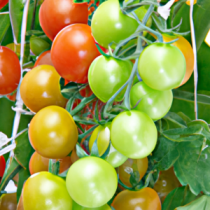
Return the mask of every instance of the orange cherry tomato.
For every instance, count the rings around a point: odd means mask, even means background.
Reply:
[[[41,54],[36,61],[34,67],[41,65],[49,65],[53,66],[53,64],[51,58],[51,51],[49,50],[50,51],[46,51]]]
[[[51,52],[51,56],[53,64],[60,76],[67,80],[79,83],[87,83],[88,81],[87,74],[88,76],[88,70],[90,65],[95,58],[100,55],[100,54],[95,44],[94,39],[91,33],[91,29],[88,25],[82,24],[74,24],[67,27],[60,32],[56,37],[53,42]]]
[[[43,108],[51,105],[55,105],[63,107],[65,107],[67,100],[67,99],[62,96],[59,83],[60,77],[53,66],[47,65],[41,65],[34,68],[25,75],[23,79],[20,87],[20,91],[21,97],[24,103],[28,108],[34,112],[38,112],[39,110]]]
[[[3,176],[6,166],[6,164],[4,156],[0,156],[0,177],[4,177]]]
[[[131,191],[125,190],[119,193],[115,198],[112,204],[112,205],[115,209],[116,210],[138,210],[136,209],[143,210],[161,210],[161,203],[158,195],[153,189],[146,187],[148,188],[144,188],[138,191]]]
[[[13,193],[9,194],[3,194],[0,199],[0,210],[16,210],[17,208],[17,197],[16,193]]]
[[[21,70],[18,57],[12,50],[6,47],[2,46],[0,46],[0,95],[6,95],[12,93],[17,87],[19,83],[21,74]]]
[[[78,133],[76,125],[71,115],[64,109],[60,107],[56,106],[48,106],[39,111],[33,118],[29,126],[29,139],[32,146],[41,156],[52,159],[60,159],[66,157],[74,148],[77,142],[78,138]]]
[[[0,0],[0,9],[2,9],[9,1],[10,0]]]
[[[39,15],[40,24],[43,30],[48,37],[52,40],[53,40],[59,31],[70,24],[81,23],[87,24],[88,20],[88,4],[86,3],[80,3],[78,4],[73,2],[73,0],[45,0],[41,6],[40,8]]]

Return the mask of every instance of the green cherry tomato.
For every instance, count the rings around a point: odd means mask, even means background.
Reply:
[[[106,102],[109,100],[128,79],[132,70],[132,63],[129,61],[124,61],[110,57],[100,56],[94,60],[89,69],[88,75],[88,79],[90,87],[93,92],[101,101]],[[125,90],[124,90],[117,96],[116,101],[122,101]]]
[[[43,39],[39,37],[33,36],[31,36],[30,41],[30,48],[33,53],[37,56],[41,54],[41,53],[49,48],[50,48],[50,44]]]
[[[154,43],[144,49],[140,56],[138,66],[138,70],[141,77],[146,84],[150,87],[157,90],[167,90],[175,88],[179,86],[184,78],[186,70],[186,62],[184,56],[180,50],[176,47],[172,45],[168,44],[158,43]]]
[[[108,48],[108,46],[111,42],[118,43],[122,40],[126,39],[127,38],[132,34],[134,33],[138,26],[138,24],[136,20],[122,13],[118,0],[109,0],[104,2],[98,7],[93,16],[91,24],[92,33],[97,42],[102,46],[106,48]]]
[[[117,188],[118,181],[117,174],[114,168],[108,163],[104,160],[96,157],[88,157],[82,158],[75,162],[70,168],[67,175],[66,183],[68,191],[73,200],[80,205],[85,207],[92,208],[96,208],[105,205],[113,196]]]
[[[137,110],[141,111],[145,113],[155,121],[160,119],[165,116],[170,109],[172,104],[173,99],[173,95],[171,90],[160,91],[156,90],[153,89],[149,87],[143,82],[139,82],[134,85],[131,90],[130,95],[130,102],[132,107],[136,107],[134,109]],[[138,104],[137,106],[136,106],[137,102]],[[138,102],[140,100],[139,104]]]
[[[119,114],[113,121],[111,125],[111,141],[114,147],[121,153],[127,157],[133,159],[138,159],[143,158],[149,155],[154,149],[157,142],[157,130],[155,125],[151,118],[145,113],[134,110],[130,111],[126,111]]]
[[[111,210],[111,207],[110,209],[109,205],[106,204],[100,207],[94,208],[89,208],[81,206],[75,202],[73,200],[73,210]]]
[[[72,210],[72,200],[66,188],[65,182],[63,179],[48,172],[41,172],[35,174],[28,178],[24,185],[23,190],[23,202],[24,210],[42,210],[40,209],[47,210]]]

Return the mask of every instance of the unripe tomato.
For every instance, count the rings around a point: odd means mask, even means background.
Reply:
[[[96,46],[93,38],[91,33],[91,29],[88,25],[82,24],[76,24],[65,27],[62,31],[61,30],[54,40],[52,45],[51,54],[52,61],[57,71],[64,79],[75,82],[80,83],[87,83],[87,79],[88,71],[90,65],[95,58],[100,55],[100,54]]]
[[[186,72],[186,62],[184,56],[180,50],[176,47],[172,45],[168,44],[158,43],[154,43],[144,49],[140,56],[138,65],[138,69],[139,73],[145,84],[152,88],[156,90],[167,90],[175,88],[181,84]]]
[[[112,204],[112,205],[115,209],[116,210],[138,210],[136,209],[143,210],[161,210],[161,203],[157,193],[152,189],[148,187],[146,188],[144,188],[138,191],[131,191],[125,190],[119,193],[115,198]]]
[[[18,57],[12,50],[6,47],[2,46],[0,46],[0,95],[6,95],[12,93],[17,87],[19,83],[21,74],[21,70]]]
[[[60,107],[56,106],[49,106],[42,109],[35,115],[31,121],[29,128],[29,136],[30,142],[33,148],[41,155],[48,158],[53,159],[60,159],[66,157],[74,148],[76,144],[78,137],[78,133],[76,125],[71,115],[64,109]]]
[[[167,195],[174,189],[180,186],[180,183],[177,178],[175,174],[174,173],[173,168],[171,168],[166,171],[161,171],[158,179],[154,186],[154,189],[158,194],[162,202],[163,202]]]
[[[173,45],[179,48],[182,52],[185,58],[186,62],[186,71],[185,76],[181,84],[182,85],[186,83],[189,79],[191,76],[194,69],[194,55],[193,50],[191,45],[184,37],[180,36],[175,37],[171,36],[169,36],[166,34],[163,35],[163,39],[165,42],[169,42],[177,38],[179,39],[171,45]]]
[[[0,209],[3,210],[16,210],[17,208],[17,197],[16,193],[12,193],[10,194],[3,194],[0,198]]]
[[[44,171],[48,171],[49,163],[49,161],[50,159],[43,157],[38,153],[35,151],[31,157],[29,163],[29,170],[31,175],[32,175],[39,172]],[[65,171],[70,167],[72,163],[71,158],[70,156],[67,156],[59,160],[60,164],[60,168],[59,173],[61,173]]]
[[[157,130],[155,125],[151,118],[147,114],[134,110],[130,110],[132,111],[127,111],[121,112],[118,116],[113,119],[111,126],[111,141],[114,147],[121,153],[129,158],[136,159],[147,157],[154,149],[156,145],[157,141]]]
[[[111,199],[115,192],[117,188],[118,179],[117,174],[114,168],[108,163],[104,160],[96,157],[88,157],[82,158],[75,162],[70,168],[67,175],[66,183],[68,191],[73,200],[80,205],[90,208],[94,208],[99,207],[104,205]]]
[[[117,92],[119,88],[123,86],[123,85],[129,78],[130,74],[132,70],[132,63],[129,61],[125,61],[117,59],[111,57],[100,56],[94,60],[90,67],[88,74],[88,79],[90,87],[93,92],[101,101],[106,102]],[[122,101],[124,95],[125,89],[118,95],[119,96],[115,99],[118,101]]]
[[[146,157],[142,159],[128,159],[125,163],[120,166],[118,171],[119,175],[119,179],[120,179],[122,183],[129,187],[133,187],[132,186],[130,182],[130,177],[131,177],[130,173],[137,171],[138,171],[140,176],[138,182],[141,180],[146,173],[148,168],[148,158]]]
[[[44,51],[50,47],[50,44],[43,39],[39,37],[35,36],[31,36],[30,41],[30,48],[33,53],[33,54],[38,56],[39,55]]]
[[[24,210],[53,210],[57,209],[62,210],[72,210],[72,200],[68,193],[67,189],[66,188],[65,182],[63,179],[48,172],[41,172],[36,174],[35,174],[28,178],[24,185],[22,193],[23,193],[23,202]]]
[[[8,0],[0,0],[0,10],[10,1]]]
[[[34,67],[41,65],[49,65],[53,66],[53,64],[51,58],[51,51],[49,50],[50,51],[46,51],[41,54],[36,61]]]
[[[4,177],[3,176],[6,166],[6,164],[4,156],[0,156],[0,177]]]
[[[42,4],[40,8],[39,15],[40,24],[43,30],[48,37],[52,40],[53,40],[60,30],[67,26],[71,24],[80,23],[82,23],[87,24],[88,20],[88,5],[87,3],[83,3],[77,4],[72,1],[74,0],[45,0]]]
[[[81,206],[75,202],[73,200],[73,210],[111,210],[111,207],[110,209],[109,205],[106,204],[100,207],[94,208],[89,208]]]
[[[130,102],[132,107],[134,107],[138,102],[141,99],[140,103],[133,109],[141,111],[145,113],[155,121],[160,119],[166,115],[170,109],[172,104],[173,99],[173,95],[171,90],[160,91],[156,90],[153,89],[149,87],[143,82],[138,82],[131,88],[130,95]]]
[[[55,105],[63,107],[65,107],[67,100],[62,96],[59,83],[60,77],[59,75],[53,66],[47,65],[41,65],[39,66],[34,68],[25,75],[23,79],[20,87],[20,91],[21,97],[24,103],[28,108],[34,112],[37,112],[43,108],[51,105]]]

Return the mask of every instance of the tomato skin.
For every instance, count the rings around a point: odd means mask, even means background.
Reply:
[[[52,46],[51,53],[51,57],[53,64],[57,71],[64,79],[75,82],[80,83],[87,83],[87,79],[88,71],[90,65],[95,58],[100,55],[100,54],[96,46],[93,38],[91,34],[91,29],[88,25],[82,24],[75,24],[66,27],[61,31],[59,33],[54,40]]]
[[[144,210],[161,210],[161,203],[157,193],[152,189],[148,187],[146,188],[144,188],[138,191],[131,191],[125,190],[119,193],[115,198],[112,204],[112,205],[115,209],[116,210],[135,210],[139,209]]]
[[[8,5],[9,0],[0,0],[0,11],[7,3]]]
[[[19,83],[21,74],[21,70],[18,57],[12,50],[6,47],[2,46],[0,46],[0,89],[0,95],[6,95],[12,93],[17,87]]]
[[[158,43],[154,43],[144,49],[140,56],[138,65],[138,69],[139,73],[145,84],[152,88],[156,90],[167,90],[175,88],[181,84],[186,72],[186,62],[184,56],[180,50],[176,47],[169,44]]]
[[[88,208],[81,206],[75,202],[73,200],[73,210],[111,210],[111,207],[110,209],[109,205],[106,204],[100,207],[94,208]]]
[[[66,157],[74,148],[76,144],[78,137],[78,133],[76,125],[71,115],[64,109],[60,107],[56,106],[48,106],[39,111],[32,119],[29,128],[29,139],[32,146],[41,156],[52,159],[60,159]]]
[[[4,156],[0,156],[0,177],[4,177],[3,176],[6,166],[6,164]]]
[[[173,95],[171,90],[160,91],[156,90],[153,89],[149,87],[143,82],[138,82],[131,88],[130,97],[130,102],[132,107],[134,107],[138,102],[141,98],[141,100],[139,103],[134,109],[145,113],[155,121],[160,119],[166,115],[170,109],[173,101]]]
[[[139,181],[141,180],[146,173],[148,168],[148,158],[146,157],[142,159],[128,159],[125,163],[120,166],[119,167],[119,178],[123,184],[124,184],[129,187],[133,187],[132,186],[130,182],[130,176],[131,176],[129,172],[131,172],[138,171],[140,175]]]
[[[77,4],[72,1],[74,0],[45,0],[42,4],[40,8],[39,15],[40,24],[43,30],[48,37],[52,40],[53,40],[60,30],[69,25],[77,23],[82,23],[87,24],[88,20],[88,4],[86,3],[81,3]]]
[[[95,157],[88,156],[90,157],[85,157],[80,159],[73,164],[70,168],[67,175],[66,184],[69,193],[73,200],[80,205],[86,207],[90,208],[94,208],[99,207],[104,205],[111,199],[115,192],[117,188],[118,179],[117,174],[114,168],[108,163],[102,159]]]
[[[24,103],[28,108],[34,112],[37,112],[43,108],[51,105],[55,105],[63,107],[65,107],[67,100],[67,99],[62,96],[59,83],[60,77],[53,66],[47,65],[41,65],[39,66],[34,68],[25,75],[23,79],[20,87],[20,91],[21,97]]]
[[[39,37],[33,36],[31,36],[30,41],[30,48],[33,53],[38,56],[39,55],[44,51],[50,47],[50,44],[43,39]]]
[[[23,192],[23,202],[24,210],[38,210],[42,209],[49,210],[59,209],[60,210],[72,210],[72,200],[68,193],[65,185],[65,181],[63,179],[48,172],[41,172],[36,174],[35,174],[28,178],[25,183],[23,189],[22,194]]]
[[[93,62],[90,67],[88,74],[88,79],[90,87],[94,94],[103,102],[107,102],[118,90],[128,79],[132,70],[132,63],[129,61],[123,61],[112,57],[98,56]],[[125,89],[117,96],[116,101],[120,101],[122,100],[124,95]]]
[[[147,115],[145,113],[134,110],[130,110],[132,111],[127,111],[121,112],[118,116],[113,119],[111,126],[111,140],[112,144],[120,153],[129,158],[134,159],[138,159],[146,157],[153,151],[157,142],[157,130],[155,125],[151,118]]]
[[[49,65],[53,66],[53,64],[51,58],[51,51],[49,50],[44,52],[38,57],[38,58],[35,63],[34,67],[41,65]]]
[[[0,209],[3,210],[16,210],[17,206],[17,197],[16,193],[12,193],[10,194],[3,194],[0,198]]]

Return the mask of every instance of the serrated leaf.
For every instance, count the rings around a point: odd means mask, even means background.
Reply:
[[[173,112],[169,112],[163,119],[167,120],[169,124],[169,127],[172,128],[182,128],[187,127],[187,126],[184,120],[177,114]]]

